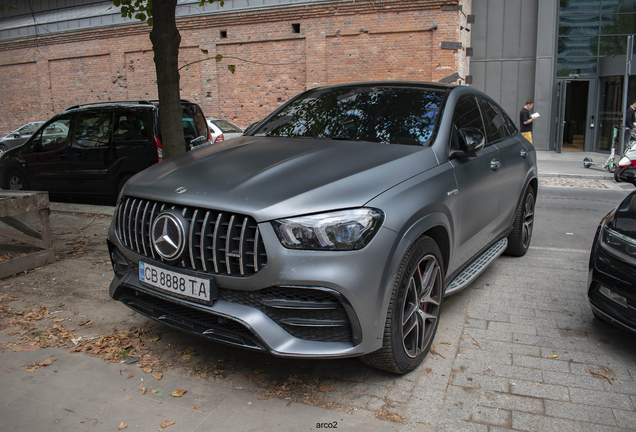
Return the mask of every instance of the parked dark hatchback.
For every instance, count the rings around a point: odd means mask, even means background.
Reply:
[[[598,317],[626,330],[636,332],[636,190],[629,195],[614,209],[603,218],[597,230],[590,256],[588,282],[588,298],[594,314]]]
[[[158,105],[155,101],[122,101],[116,102],[76,105],[55,116],[45,123],[20,147],[3,152],[0,158],[0,188],[14,190],[40,190],[56,193],[79,195],[116,195],[131,176],[162,160],[162,146],[159,122]],[[184,134],[187,146],[207,143],[210,135],[204,115],[199,105],[182,100]]]

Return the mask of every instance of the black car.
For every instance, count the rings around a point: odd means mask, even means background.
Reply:
[[[636,332],[636,190],[629,195],[614,209],[603,218],[597,230],[592,249],[589,263],[588,286],[588,298],[594,315],[616,326],[629,331]]]
[[[116,195],[131,176],[162,160],[162,145],[157,101],[140,100],[76,105],[55,116],[41,126],[22,146],[3,152],[0,158],[0,188],[13,190],[37,190],[76,195]],[[204,114],[197,104],[182,100],[183,118],[183,127],[187,150],[193,145],[208,143],[210,135]]]

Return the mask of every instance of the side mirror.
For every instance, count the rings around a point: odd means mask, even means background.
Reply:
[[[15,138],[20,138],[21,135],[18,133],[16,133],[12,136]]]
[[[190,149],[199,146],[203,144],[208,143],[208,139],[204,136],[200,136],[190,141]]]
[[[483,134],[478,128],[467,127],[458,130],[456,144],[460,148],[451,148],[450,157],[452,159],[460,157],[467,157],[476,156],[474,155],[485,147],[485,138]]]

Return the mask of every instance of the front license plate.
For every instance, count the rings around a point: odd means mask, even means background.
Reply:
[[[139,262],[139,281],[168,292],[207,302],[211,301],[211,285],[210,280],[196,277],[177,272],[171,271],[142,262]]]

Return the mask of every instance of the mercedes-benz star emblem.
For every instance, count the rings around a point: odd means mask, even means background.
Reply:
[[[175,193],[180,194],[184,193],[185,191],[186,193],[187,188],[183,187],[180,187],[175,190]]]
[[[185,228],[182,220],[176,215],[169,211],[164,211],[157,216],[152,226],[152,243],[155,250],[160,256],[166,260],[172,261],[178,259],[184,251],[186,245]]]

